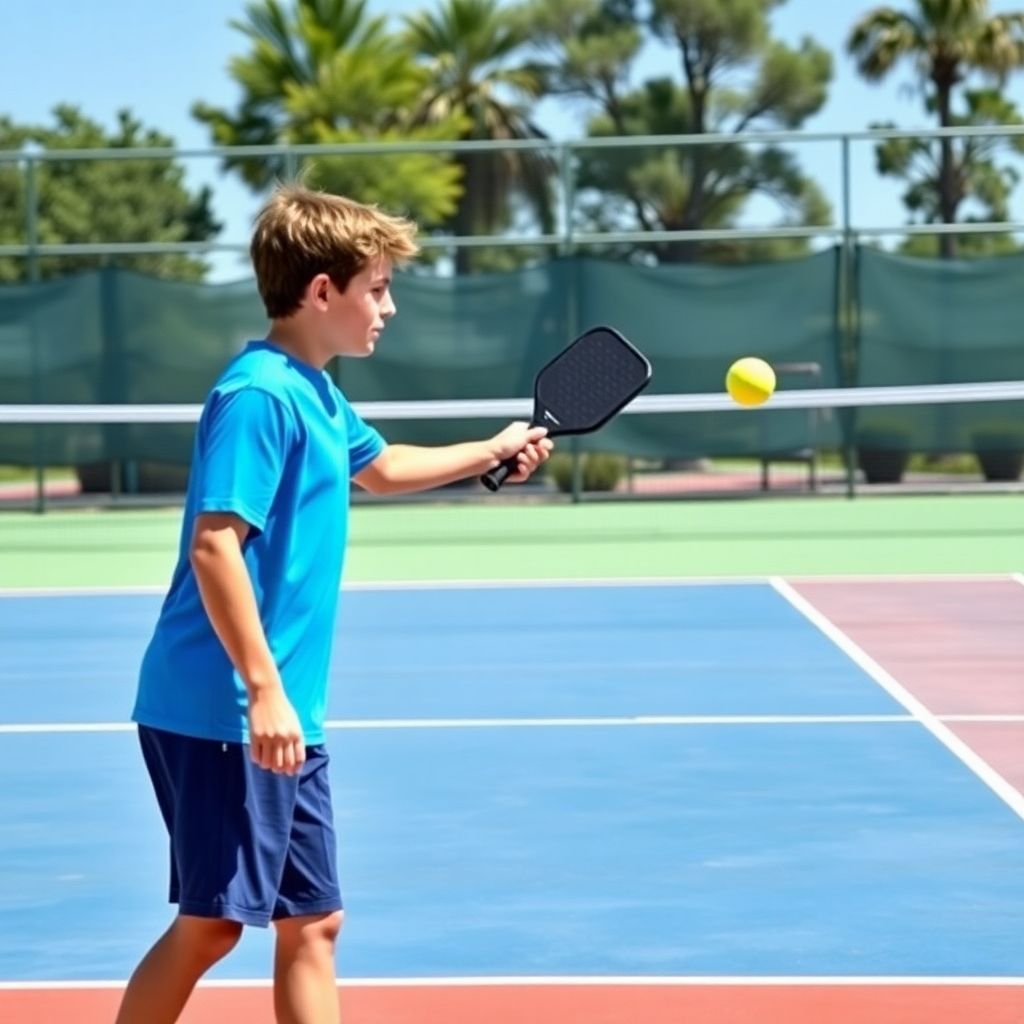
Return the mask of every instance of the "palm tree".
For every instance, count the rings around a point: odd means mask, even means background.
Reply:
[[[243,97],[234,113],[201,101],[193,104],[192,115],[209,126],[215,143],[223,145],[255,145],[296,140],[294,120],[289,111],[287,98],[294,90],[314,87],[338,54],[382,45],[385,40],[385,18],[367,19],[366,0],[297,0],[293,8],[280,0],[251,0],[244,8],[245,18],[232,20],[229,25],[248,39],[251,48],[248,54],[233,57],[228,64],[231,75],[243,89]],[[260,188],[286,173],[284,160],[227,160],[226,166],[239,170],[247,183]]]
[[[193,106],[194,117],[208,125],[215,144],[224,145],[283,143],[343,144],[368,141],[383,142],[435,141],[452,137],[464,126],[462,117],[440,118],[431,125],[414,125],[411,111],[429,83],[426,70],[418,66],[407,48],[386,29],[386,16],[369,17],[366,0],[249,0],[244,18],[230,23],[249,40],[249,53],[231,59],[228,70],[243,91],[235,111],[198,103]],[[452,213],[461,192],[459,167],[444,154],[403,152],[384,156],[372,154],[317,158],[311,178],[313,183],[402,211],[429,224],[441,222]],[[231,157],[224,162],[257,191],[298,170],[282,158]]]
[[[904,60],[911,61],[930,91],[926,98],[927,106],[938,114],[940,127],[954,125],[952,105],[954,90],[975,71],[1001,85],[1010,73],[1024,66],[1024,11],[990,16],[988,0],[915,0],[913,12],[909,13],[889,7],[875,8],[854,24],[846,45],[865,79],[880,81]],[[940,139],[937,209],[942,223],[953,223],[964,192],[960,183],[952,138]],[[948,259],[956,254],[955,236],[942,235],[939,250]]]
[[[427,125],[459,114],[465,118],[465,126],[458,136],[461,140],[518,140],[547,138],[544,132],[531,120],[529,104],[544,94],[542,75],[527,65],[510,66],[510,62],[529,39],[513,8],[499,9],[498,0],[445,0],[438,9],[406,16],[406,41],[414,54],[425,62],[431,80],[417,107],[418,118]],[[524,198],[534,208],[545,231],[553,222],[552,187],[553,160],[535,151],[508,150],[496,153],[458,155],[463,174],[464,194],[449,226],[457,235],[488,234],[507,226],[513,214],[513,198]],[[458,249],[456,267],[466,270],[473,262],[467,249]]]

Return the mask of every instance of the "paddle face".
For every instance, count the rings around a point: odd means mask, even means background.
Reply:
[[[616,330],[605,325],[588,329],[538,372],[535,382],[533,424],[547,427],[549,436],[580,434],[595,431],[607,422],[646,386],[651,377],[651,367],[647,359]],[[482,476],[481,481],[494,492],[516,468],[517,460],[514,456]]]
[[[590,329],[574,341],[539,372],[535,384],[533,424],[547,426],[550,436],[588,433],[596,430],[609,420],[646,386],[652,374],[648,360],[615,329],[603,326]]]

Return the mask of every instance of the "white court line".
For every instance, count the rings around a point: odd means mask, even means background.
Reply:
[[[370,720],[331,720],[326,723],[327,729],[430,728],[512,728],[685,726],[724,725],[794,725],[907,723],[915,720],[909,715],[707,715],[656,716],[533,718]]]
[[[705,715],[536,718],[358,719],[329,720],[324,724],[327,731],[360,730],[533,728],[744,726],[918,724],[921,718],[909,714],[838,715]],[[0,735],[135,732],[136,724],[129,722],[96,722],[92,723],[16,723],[0,724]],[[934,715],[937,722],[1023,723],[1024,714]]]
[[[1024,794],[1017,790],[970,747],[950,730],[937,715],[932,712],[886,671],[834,623],[782,579],[776,578],[771,582],[777,592],[821,631],[925,727],[934,736],[968,767],[1020,817],[1024,820]]]
[[[49,587],[27,588],[0,588],[0,598],[30,598],[138,595],[156,595],[166,593],[167,586],[84,586],[82,587]]]
[[[831,574],[818,575],[784,574],[783,578],[791,582],[835,583],[840,584],[852,582],[882,582],[908,583],[931,582],[997,582],[1017,578],[1024,581],[1020,574],[1006,573],[932,573],[925,572],[921,573]]]
[[[940,721],[958,723],[995,723],[999,724],[1018,723],[1024,723],[1024,714],[1000,713],[993,714],[942,714],[937,716]]]
[[[1024,987],[1024,977],[1014,976],[802,976],[677,976],[512,976],[365,978],[341,978],[336,982],[341,988],[472,987],[553,987],[558,986],[597,987],[607,986],[752,987],[768,986],[777,987],[797,986],[822,987],[846,986],[865,987],[891,986],[954,987]],[[80,981],[0,981],[0,991],[33,991],[102,989],[122,989],[128,981],[102,980]],[[199,981],[199,988],[267,988],[273,986],[272,978],[251,979],[216,979]]]
[[[716,585],[769,585],[769,578],[762,576],[694,576],[690,577],[631,577],[486,579],[347,581],[342,584],[341,591],[438,590],[482,590],[505,589],[617,587],[678,587]],[[132,585],[128,586],[109,586],[0,588],[0,598],[125,595],[138,594],[164,594],[167,586]]]
[[[351,581],[342,583],[342,591],[404,590],[467,590],[594,587],[679,587],[714,585],[730,586],[759,584],[771,585],[772,576],[666,576],[662,577],[629,577],[482,579]],[[989,574],[922,573],[918,574],[856,574],[786,575],[787,581],[824,583],[877,582],[907,583],[933,581],[946,582],[988,582],[1011,579],[1024,584],[1024,574],[993,573]],[[165,594],[167,585],[128,585],[122,586],[42,587],[0,587],[0,598]]]
[[[743,725],[907,724],[915,722],[912,715],[783,715],[658,716],[533,718],[361,719],[325,721],[325,729],[329,731],[348,730],[460,729],[513,728],[620,727]],[[0,724],[0,735],[13,734],[108,733],[135,731],[135,723],[116,722],[94,723],[40,723]]]
[[[725,575],[717,576],[594,577],[552,578],[419,580],[407,581],[357,581],[343,583],[343,590],[436,589],[487,589],[601,587],[659,587],[719,585],[770,585],[774,577],[766,575]],[[859,574],[785,575],[786,579],[802,582],[817,582],[843,584],[853,582],[888,582],[903,583],[928,582],[983,582],[1006,581],[1008,573],[919,573],[915,574]]]

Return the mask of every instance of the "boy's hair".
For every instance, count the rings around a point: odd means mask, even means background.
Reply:
[[[340,291],[344,291],[350,281],[373,261],[383,257],[399,265],[414,256],[418,250],[414,240],[417,226],[409,220],[384,213],[374,206],[362,204],[347,198],[313,190],[298,183],[278,186],[257,218],[250,248],[259,291],[270,319],[288,317],[300,307],[304,292],[312,277],[325,272]]]

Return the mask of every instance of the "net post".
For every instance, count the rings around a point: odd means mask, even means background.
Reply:
[[[851,233],[848,245],[845,276],[847,301],[845,334],[846,360],[845,371],[847,387],[856,387],[856,370],[858,351],[857,303],[858,299],[858,265],[856,239]],[[855,438],[857,411],[854,406],[840,410],[845,457],[846,477],[846,497],[849,501],[856,497],[857,456]]]
[[[284,166],[285,180],[290,184],[297,181],[299,170],[299,161],[298,156],[289,144],[284,153]]]
[[[571,457],[572,461],[571,472],[571,496],[573,504],[583,501],[583,476],[582,457],[580,449],[580,442],[578,437],[574,436],[571,439]]]
[[[856,357],[857,341],[854,320],[856,316],[855,277],[855,250],[856,240],[851,223],[852,182],[850,156],[850,135],[844,135],[841,140],[842,204],[842,232],[840,270],[840,368],[846,386],[854,386],[856,381]],[[845,456],[846,476],[846,498],[851,501],[856,495],[856,462],[853,430],[856,414],[854,409],[842,410],[841,418]]]
[[[30,155],[25,156],[25,217],[26,243],[28,248],[27,263],[27,276],[30,283],[38,283],[41,277],[38,250],[38,196],[37,161]],[[35,485],[34,513],[41,514],[46,511],[44,449],[42,441],[43,426],[36,426],[33,432],[33,453]],[[41,401],[41,369],[39,365],[38,337],[33,318],[30,330],[31,388],[33,402]]]
[[[101,392],[105,403],[116,404],[125,402],[128,392],[124,361],[121,298],[121,270],[115,265],[104,264],[99,270],[100,326],[102,347],[100,361],[102,375]],[[108,422],[104,432],[107,451],[110,457],[111,496],[118,499],[131,483],[130,470],[126,464],[130,456],[126,456],[123,441],[128,431]]]
[[[563,142],[558,145],[558,163],[562,194],[562,240],[559,246],[560,254],[564,256],[571,256],[573,252],[573,223],[575,199],[575,180],[573,162],[573,150],[571,144]]]
[[[559,253],[568,261],[569,282],[566,291],[566,337],[576,337],[580,330],[581,276],[578,255],[574,252],[573,223],[575,199],[575,181],[573,161],[574,151],[572,144],[564,142],[559,145],[559,165],[562,190],[563,209],[562,240]],[[583,501],[583,476],[579,437],[573,436],[570,440],[571,472],[571,499],[574,504]]]

